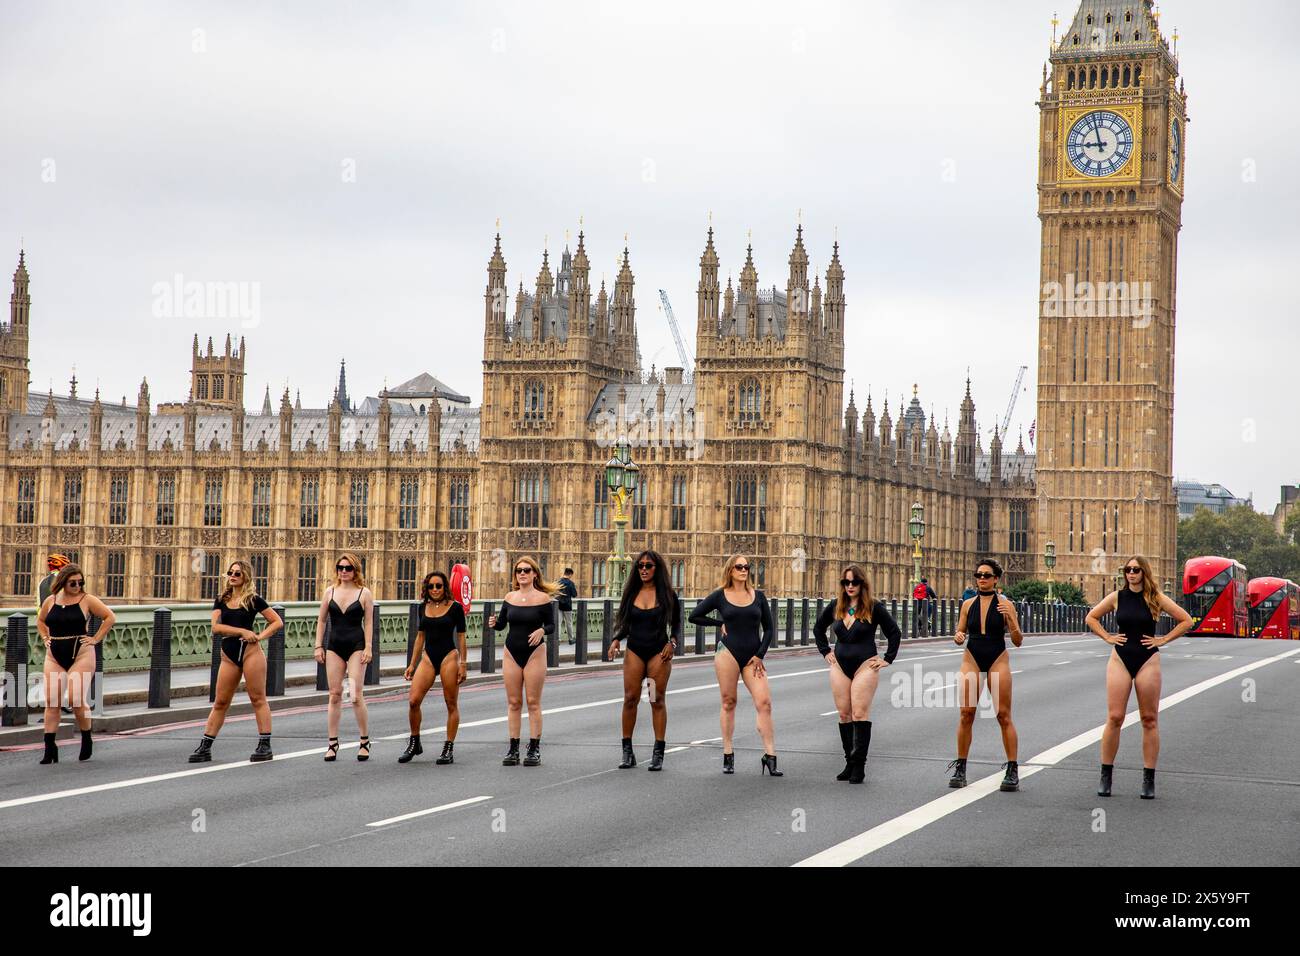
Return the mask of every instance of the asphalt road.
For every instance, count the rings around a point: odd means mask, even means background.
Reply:
[[[752,706],[742,689],[737,714],[736,775],[721,775],[718,705],[711,660],[679,661],[669,686],[669,752],[664,773],[646,773],[652,737],[649,705],[643,703],[636,736],[639,767],[618,771],[622,677],[613,672],[548,679],[542,767],[503,768],[505,703],[499,681],[464,689],[455,765],[435,767],[445,712],[436,691],[425,701],[425,754],[406,766],[395,763],[407,737],[404,693],[370,701],[371,735],[378,740],[370,762],[356,762],[355,724],[345,712],[340,761],[323,764],[325,714],[319,706],[275,713],[275,761],[254,765],[245,761],[257,737],[250,717],[229,720],[207,766],[185,762],[202,732],[199,724],[174,725],[98,740],[93,760],[78,764],[75,747],[63,747],[59,765],[38,766],[39,747],[0,751],[0,865],[162,865],[703,865],[880,864],[1297,866],[1300,856],[1300,645],[1293,642],[1184,638],[1163,651],[1162,753],[1155,801],[1140,801],[1140,726],[1125,727],[1111,800],[1095,797],[1107,649],[1094,637],[1042,636],[1012,650],[1014,717],[1020,735],[1021,793],[999,793],[1002,741],[990,710],[977,717],[967,790],[948,790],[946,766],[954,755],[957,714],[951,688],[961,654],[946,644],[908,646],[883,676],[873,709],[873,739],[865,786],[834,781],[842,763],[825,665],[813,650],[769,655],[781,779],[761,777]]]

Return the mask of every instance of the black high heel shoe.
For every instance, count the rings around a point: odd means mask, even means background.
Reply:
[[[627,769],[635,767],[637,762],[631,740],[630,738],[622,738],[622,762],[618,765],[618,769]]]
[[[1155,768],[1144,768],[1142,787],[1140,794],[1140,799],[1155,799]]]
[[[1108,765],[1102,764],[1101,768],[1100,783],[1096,794],[1101,797],[1111,797],[1112,791],[1113,765]]]
[[[445,765],[454,763],[454,754],[453,756],[454,745],[454,741],[445,741],[441,755],[434,761],[438,765]]]
[[[333,762],[337,760],[339,748],[339,738],[335,737],[329,737],[327,747],[323,760],[326,762]]]
[[[665,753],[666,745],[666,741],[661,740],[657,740],[654,744],[651,761],[647,769],[650,771],[662,771],[663,767],[663,760]]]
[[[360,762],[368,761],[370,754],[371,744],[369,736],[365,736],[360,738],[358,754],[356,759]]]
[[[55,733],[46,733],[44,736],[44,753],[43,757],[40,761],[40,765],[45,765],[58,762],[58,748],[55,742]]]
[[[91,758],[93,751],[93,742],[91,730],[83,730],[81,733],[81,746],[79,756],[79,761],[84,761]]]
[[[723,768],[722,772],[725,774],[734,774],[734,753],[723,753]]]
[[[761,759],[761,765],[760,776],[765,772],[774,777],[778,777],[783,776],[783,773],[777,769],[777,757],[774,755],[764,754]]]
[[[403,764],[408,762],[418,755],[423,753],[422,745],[418,734],[412,734],[409,739],[407,749],[397,758],[398,762]]]

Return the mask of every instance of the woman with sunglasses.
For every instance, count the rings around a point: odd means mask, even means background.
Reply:
[[[351,681],[353,710],[358,724],[360,740],[357,761],[369,760],[371,744],[368,734],[368,714],[363,690],[365,670],[373,658],[374,640],[372,621],[373,595],[365,585],[359,559],[353,553],[344,552],[336,563],[336,581],[323,598],[318,614],[314,655],[317,662],[325,664],[329,689],[328,712],[328,744],[324,758],[326,762],[336,761],[339,749],[338,732],[341,715],[344,673]],[[327,619],[329,623],[329,642],[324,641]]]
[[[1000,791],[1018,792],[1018,736],[1011,716],[1012,682],[1005,637],[1009,634],[1014,645],[1019,648],[1023,638],[1014,604],[997,589],[1003,568],[991,558],[978,562],[975,573],[977,594],[963,602],[958,618],[958,629],[954,636],[954,643],[967,646],[960,669],[960,716],[957,737],[957,758],[947,766],[955,771],[948,785],[954,789],[967,786],[966,765],[973,734],[973,726],[981,690],[981,674],[995,705],[1007,760]]]
[[[85,576],[78,565],[70,563],[61,568],[37,615],[37,630],[44,643],[46,651],[43,669],[45,703],[43,715],[44,737],[44,755],[40,762],[44,765],[58,762],[58,751],[55,740],[60,717],[60,703],[66,698],[81,734],[80,761],[90,759],[93,749],[89,698],[96,667],[95,645],[100,644],[115,622],[115,615],[99,598],[85,591]],[[87,635],[90,616],[99,619],[99,627],[93,636]]]
[[[901,631],[884,606],[874,601],[870,583],[860,566],[852,564],[842,570],[839,598],[824,609],[813,627],[817,648],[829,664],[832,695],[839,718],[839,732],[846,765],[835,779],[856,784],[863,783],[871,735],[870,707],[879,682],[879,670],[893,662],[901,644]],[[883,631],[888,643],[886,654],[880,656],[874,639],[878,629]],[[833,628],[837,640],[833,652],[828,643],[827,631]]]
[[[280,617],[255,590],[251,564],[237,559],[228,568],[226,588],[214,603],[211,617],[213,636],[221,638],[221,657],[213,705],[198,747],[188,758],[193,763],[212,761],[211,747],[222,726],[242,676],[255,717],[259,735],[257,747],[249,759],[253,762],[272,760],[271,735],[271,713],[266,696],[266,658],[260,643],[284,626]],[[260,634],[254,630],[255,619],[260,614],[268,624]]]
[[[666,747],[666,692],[674,654],[682,633],[680,600],[671,586],[664,562],[656,551],[646,550],[637,555],[634,566],[638,574],[628,577],[615,621],[609,655],[611,662],[619,655],[622,640],[626,637],[629,653],[625,656],[623,669],[624,699],[622,714],[622,760],[618,769],[627,769],[637,766],[632,741],[643,680],[650,679],[652,719],[655,738],[649,771],[661,771]]]
[[[423,752],[420,739],[423,701],[437,677],[441,676],[443,697],[447,708],[447,739],[436,764],[445,765],[454,763],[454,743],[459,723],[458,694],[460,685],[467,679],[466,622],[462,605],[452,597],[447,576],[438,570],[427,574],[422,583],[419,628],[411,658],[403,678],[412,682],[409,699],[408,716],[411,734],[407,749],[398,758],[398,763],[406,763]]]
[[[519,749],[523,701],[527,699],[530,739],[523,766],[539,766],[542,725],[541,699],[546,673],[546,638],[553,634],[556,624],[554,595],[559,591],[556,586],[542,580],[539,566],[531,556],[521,556],[514,564],[514,589],[507,594],[498,613],[489,616],[488,627],[498,630],[508,627],[503,658],[503,673],[508,709],[509,749],[502,762],[503,766],[520,765]]]
[[[715,668],[721,696],[720,720],[723,746],[723,774],[734,774],[733,738],[738,679],[743,679],[755,706],[757,728],[764,745],[760,774],[783,775],[777,768],[770,694],[763,659],[773,639],[774,625],[769,605],[763,592],[753,587],[750,576],[750,564],[744,555],[733,555],[724,566],[721,585],[697,604],[689,617],[691,624],[722,627],[722,638],[715,655]],[[710,617],[715,611],[720,617]]]
[[[1091,609],[1086,619],[1087,627],[1114,648],[1106,667],[1107,718],[1101,741],[1101,773],[1098,796],[1111,797],[1113,766],[1120,742],[1120,733],[1130,697],[1135,687],[1142,726],[1143,777],[1141,799],[1155,799],[1154,778],[1160,743],[1158,717],[1162,678],[1158,649],[1186,633],[1193,626],[1190,614],[1157,588],[1148,560],[1141,556],[1133,556],[1123,565],[1126,587],[1109,594]],[[1175,622],[1174,628],[1164,637],[1155,637],[1156,624],[1162,612],[1170,614]],[[1099,619],[1108,612],[1115,612],[1116,634],[1108,634]]]

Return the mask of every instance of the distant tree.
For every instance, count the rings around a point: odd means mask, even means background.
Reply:
[[[1251,577],[1272,576],[1295,578],[1300,572],[1300,547],[1276,532],[1270,519],[1249,506],[1242,505],[1229,508],[1221,515],[1199,507],[1191,517],[1180,521],[1178,528],[1177,555],[1180,567],[1190,557],[1202,555],[1216,555],[1237,560],[1243,563]],[[1300,539],[1300,510],[1288,517],[1286,525],[1289,534]]]
[[[1284,536],[1291,544],[1300,544],[1300,508],[1293,508],[1287,516],[1284,523]]]
[[[1026,601],[1037,603],[1046,601],[1047,582],[1035,579],[1026,579],[1018,582],[1004,589],[1004,593],[1012,600],[1017,602]],[[1057,581],[1053,586],[1053,601],[1058,598],[1068,604],[1085,604],[1082,590],[1075,585]]]

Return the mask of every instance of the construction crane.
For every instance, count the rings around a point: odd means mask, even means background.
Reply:
[[[693,366],[692,361],[687,351],[666,292],[660,288],[659,295],[661,300],[662,308],[666,315],[672,332],[683,369],[689,374]]]
[[[1001,424],[1001,436],[1006,439],[1008,429],[1011,422],[1014,410],[1028,366],[1021,365]]]

